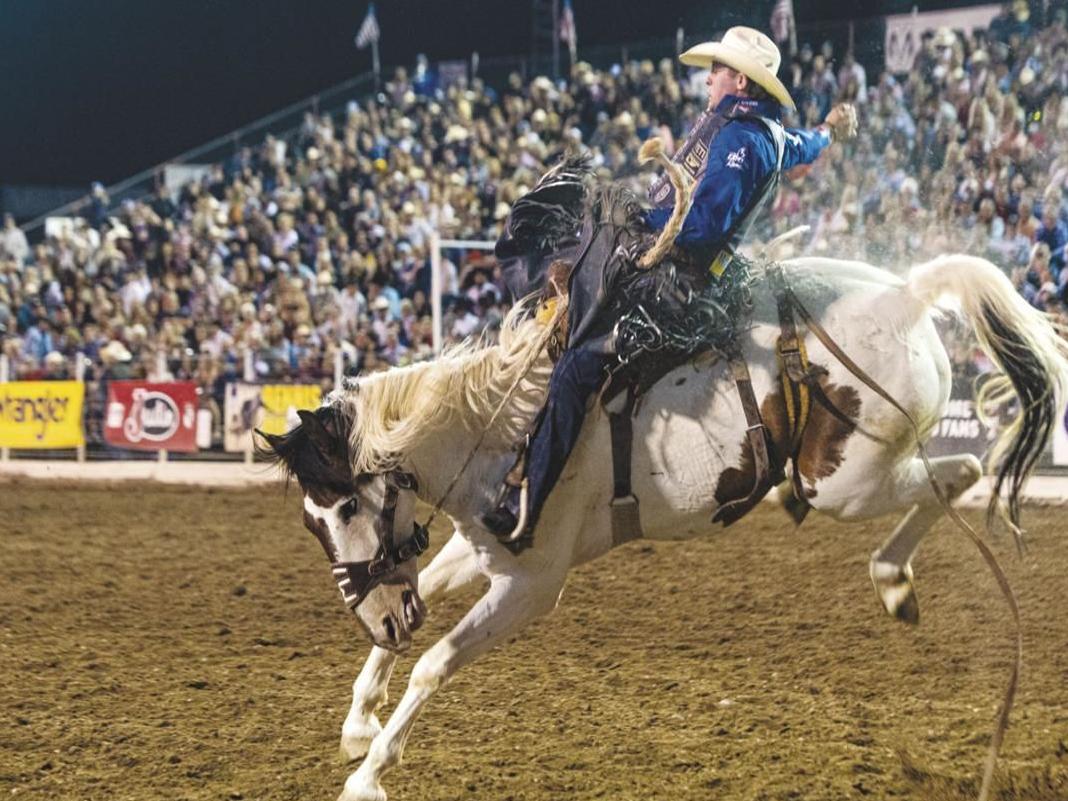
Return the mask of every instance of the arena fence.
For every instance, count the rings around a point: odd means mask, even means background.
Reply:
[[[200,460],[253,461],[252,428],[281,434],[297,423],[297,409],[314,408],[354,370],[339,349],[323,367],[332,372],[273,374],[264,371],[257,355],[246,350],[236,372],[207,382],[198,375],[180,380],[122,379],[109,374],[92,376],[94,366],[81,354],[74,356],[72,368],[56,376],[42,376],[34,380],[11,380],[10,360],[0,354],[0,461],[49,458],[77,461],[124,460]],[[927,449],[934,456],[968,452],[984,458],[997,432],[980,420],[975,407],[973,381],[963,376],[954,381],[947,410],[935,427]],[[435,348],[448,339],[440,312],[447,282],[443,265],[445,253],[461,264],[463,252],[488,250],[490,243],[438,239],[435,244],[436,301]],[[1055,426],[1053,441],[1039,462],[1040,474],[1068,476],[1068,407],[1063,405]],[[158,362],[148,376],[168,376],[175,373],[161,354],[155,355]]]
[[[0,462],[20,459],[126,460],[215,459],[252,461],[254,426],[269,433],[283,433],[297,423],[296,410],[319,407],[326,393],[342,383],[347,366],[343,353],[336,351],[332,360],[333,376],[320,374],[272,379],[255,368],[256,355],[246,350],[240,372],[225,381],[132,379],[89,375],[93,366],[81,353],[74,357],[74,369],[58,377],[45,375],[36,380],[10,380],[9,358],[0,355]],[[165,356],[158,354],[159,363],[151,375],[169,375]]]

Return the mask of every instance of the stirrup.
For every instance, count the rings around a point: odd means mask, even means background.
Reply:
[[[529,516],[529,494],[528,490],[529,486],[528,478],[524,477],[520,485],[519,511],[518,520],[515,528],[507,537],[500,538],[500,542],[505,543],[513,543],[520,539],[524,534]]]

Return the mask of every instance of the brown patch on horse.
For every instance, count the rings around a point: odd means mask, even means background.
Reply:
[[[815,483],[834,474],[842,462],[845,442],[855,429],[860,409],[859,395],[853,387],[832,384],[824,373],[810,393],[810,410],[797,459],[799,472],[804,482],[806,498],[816,497]],[[776,378],[775,390],[765,397],[759,409],[769,436],[769,455],[773,467],[785,465],[790,456],[790,438],[789,421],[780,378]],[[748,496],[756,481],[755,461],[747,438],[743,434],[741,466],[724,469],[718,480],[714,495],[719,506]],[[776,476],[768,476],[767,492],[776,482]],[[724,523],[728,525],[749,510],[745,509]],[[797,515],[792,513],[798,523]]]
[[[834,474],[842,463],[845,443],[856,429],[856,422],[859,416],[861,402],[858,392],[851,386],[839,386],[831,383],[824,374],[811,392],[811,409],[798,456],[798,470],[806,485],[805,492],[807,498],[816,497],[815,483]]]
[[[320,517],[314,517],[306,509],[303,514],[303,522],[305,526],[316,538],[326,553],[331,562],[338,561],[338,557],[329,535],[329,528],[325,520]]]

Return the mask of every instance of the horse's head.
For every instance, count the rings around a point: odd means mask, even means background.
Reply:
[[[353,474],[349,448],[350,419],[337,406],[327,405],[313,412],[299,411],[301,423],[284,435],[259,434],[268,446],[257,449],[297,479],[303,493],[304,525],[316,536],[331,562],[333,573],[346,605],[350,607],[374,644],[397,652],[409,647],[412,634],[424,621],[425,607],[418,593],[416,556],[427,547],[427,532],[415,523],[416,480],[413,475],[398,468],[375,474]]]

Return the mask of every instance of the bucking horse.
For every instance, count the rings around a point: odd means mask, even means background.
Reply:
[[[344,599],[374,647],[353,688],[353,704],[342,726],[341,749],[346,759],[364,759],[344,784],[341,801],[383,801],[383,776],[399,762],[420,711],[459,669],[556,607],[570,569],[606,553],[635,531],[648,540],[676,540],[710,536],[718,513],[752,494],[761,481],[761,460],[779,466],[787,505],[847,522],[900,514],[901,520],[870,560],[870,575],[886,612],[912,623],[920,614],[910,561],[925,534],[950,503],[981,478],[984,468],[972,454],[926,459],[916,451],[944,414],[950,394],[951,366],[933,320],[947,308],[964,318],[998,372],[985,386],[988,396],[1014,397],[1015,421],[1001,428],[994,450],[995,479],[991,507],[1017,526],[1022,485],[1049,439],[1068,374],[1068,347],[1048,318],[1024,302],[996,265],[968,255],[944,255],[899,275],[856,261],[809,257],[750,268],[748,318],[734,338],[760,411],[763,440],[754,440],[749,414],[737,389],[736,362],[713,350],[681,358],[625,408],[629,434],[626,498],[632,532],[620,537],[618,453],[610,411],[592,409],[563,474],[543,510],[529,547],[519,550],[489,534],[475,520],[494,500],[544,402],[552,361],[545,320],[529,302],[513,306],[494,345],[465,344],[429,361],[357,378],[331,394],[320,409],[300,411],[300,425],[283,435],[266,435],[263,450],[297,480],[303,492],[303,522],[322,544]],[[488,580],[486,591],[451,630],[419,656],[398,706],[383,727],[377,717],[396,660],[425,618],[427,605],[478,580]],[[781,285],[785,286],[802,319],[795,338],[805,356],[804,401],[799,405],[782,346]],[[416,560],[426,547],[427,530],[416,521],[419,502],[440,507],[454,525],[451,537],[420,572]],[[614,219],[598,227],[599,235],[621,236]]]

